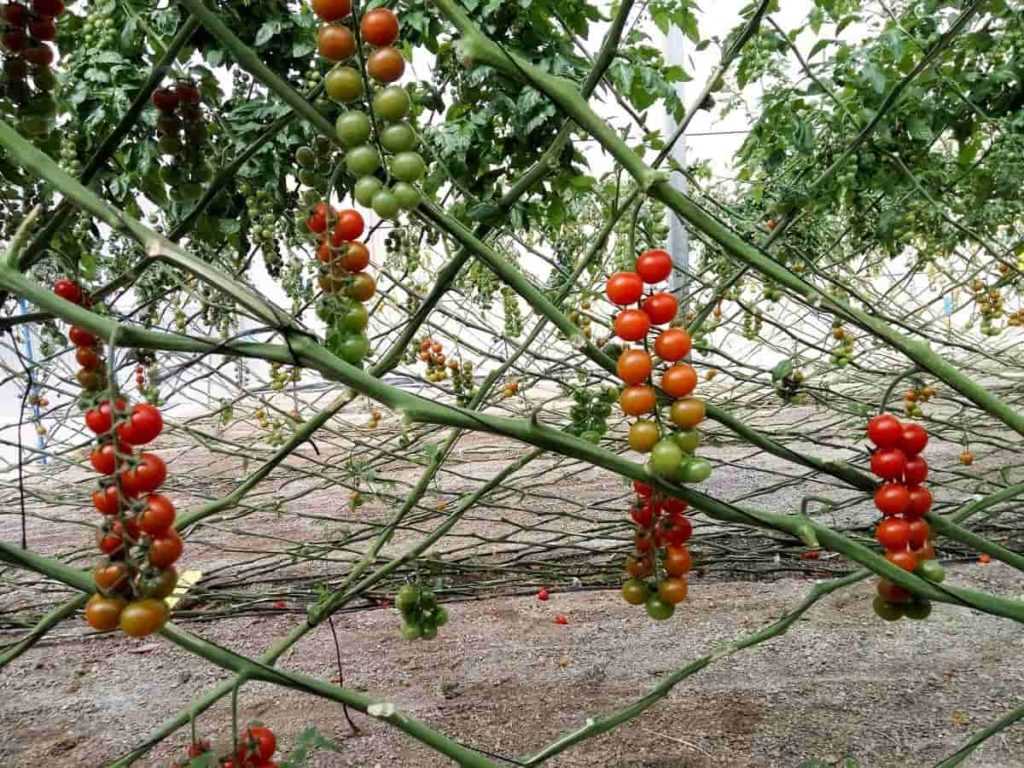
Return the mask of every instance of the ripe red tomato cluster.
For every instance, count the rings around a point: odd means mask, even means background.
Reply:
[[[272,758],[277,749],[277,739],[271,729],[262,724],[254,723],[249,725],[243,734],[239,734],[237,748],[222,755],[212,755],[213,749],[208,740],[199,740],[189,745],[186,760],[172,764],[170,768],[185,768],[194,760],[208,754],[214,759],[209,765],[215,765],[219,768],[278,768]]]
[[[648,335],[652,327],[672,321],[678,310],[676,298],[666,291],[655,291],[644,297],[644,285],[659,283],[668,277],[672,270],[671,257],[663,249],[647,250],[637,258],[635,272],[618,272],[609,277],[605,288],[609,300],[623,308],[614,318],[614,328],[618,337],[626,341],[642,342],[643,347],[626,347],[617,360],[617,373],[626,385],[620,395],[620,406],[626,415],[641,417],[655,411],[655,419],[639,418],[629,428],[629,444],[635,451],[651,454],[649,468],[655,474],[677,482],[700,483],[711,475],[711,463],[693,455],[699,443],[699,434],[695,429],[705,416],[704,401],[691,396],[697,384],[697,375],[693,367],[682,361],[691,351],[692,341],[684,328],[671,327],[659,332],[653,343],[653,350],[658,359],[666,364],[658,382],[661,390],[673,400],[669,413],[670,420],[678,430],[664,430],[658,412],[657,397],[652,378],[655,367],[648,342]],[[639,308],[628,308],[632,304],[638,304]]]
[[[881,414],[868,421],[867,436],[875,447],[871,454],[870,464],[872,472],[883,480],[874,494],[875,505],[884,517],[875,528],[875,536],[886,552],[886,558],[894,565],[938,582],[945,576],[936,560],[929,525],[923,518],[932,506],[932,495],[924,484],[929,467],[921,454],[928,442],[928,432],[917,423],[903,423],[892,414]],[[904,615],[914,618],[923,618],[931,610],[926,601],[914,600],[911,593],[884,579],[880,579],[875,605],[876,613],[890,621]]]
[[[636,526],[634,533],[634,552],[627,558],[626,569],[629,578],[622,587],[623,598],[632,605],[644,605],[648,614],[655,620],[664,620],[672,617],[676,605],[686,599],[688,588],[687,574],[691,568],[691,558],[686,543],[692,535],[692,524],[686,515],[687,505],[680,499],[659,495],[648,484],[633,482],[637,497],[629,515]]]
[[[332,352],[353,365],[360,365],[371,350],[365,331],[369,318],[365,305],[376,293],[376,282],[370,274],[364,271],[370,263],[370,253],[365,244],[359,240],[365,230],[365,223],[361,214],[353,209],[332,210],[326,203],[320,202],[315,205],[307,219],[307,228],[318,237],[317,257],[320,262],[319,284],[325,295],[318,304],[318,312],[329,328],[325,344]]]
[[[170,612],[164,599],[172,593],[178,581],[174,564],[182,553],[183,541],[174,529],[175,507],[166,497],[156,492],[167,477],[167,466],[157,454],[144,451],[136,453],[135,447],[152,442],[164,429],[160,410],[148,402],[131,405],[123,397],[103,397],[107,385],[103,352],[98,339],[86,330],[73,325],[68,333],[80,366],[79,379],[86,391],[84,401],[89,405],[84,416],[85,426],[96,435],[96,443],[90,455],[90,464],[102,476],[91,500],[104,519],[96,534],[97,546],[106,557],[94,567],[93,576],[98,592],[87,601],[85,619],[95,630],[106,631],[120,627],[128,636],[143,637],[161,629]],[[66,300],[83,305],[87,298],[78,283],[67,279],[56,280],[53,291]]]
[[[57,84],[51,68],[55,55],[54,49],[48,44],[56,38],[56,20],[65,10],[63,0],[31,0],[31,2],[11,2],[0,5],[0,22],[2,29],[0,44],[5,55],[3,68],[5,77],[0,86],[0,93],[19,106],[25,107],[21,127],[32,135],[42,135],[48,132],[57,105],[50,94]],[[36,92],[29,85],[29,75]]]
[[[191,80],[180,80],[171,86],[158,88],[151,94],[151,101],[159,113],[156,122],[159,148],[168,161],[160,170],[161,179],[170,188],[173,199],[189,202],[198,198],[202,192],[202,185],[213,177],[213,168],[209,164],[205,147],[208,133],[201,106],[202,97],[199,87]]]
[[[367,71],[377,82],[390,83],[399,79],[404,72],[405,64],[404,57],[393,45],[399,35],[399,23],[396,15],[388,8],[376,8],[363,14],[359,26],[361,41],[374,47],[366,62]],[[352,8],[351,0],[312,0],[313,11],[325,24],[318,29],[318,49],[321,56],[332,62],[340,62],[350,59],[357,52],[357,40],[350,27],[341,22],[350,15]]]

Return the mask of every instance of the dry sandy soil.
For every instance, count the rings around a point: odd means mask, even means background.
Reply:
[[[870,611],[870,584],[865,582],[825,599],[784,637],[719,661],[682,683],[644,715],[612,733],[598,737],[550,761],[551,766],[619,766],[626,768],[794,767],[810,757],[835,762],[848,755],[870,768],[930,765],[959,746],[971,733],[1018,705],[1024,672],[1024,637],[1010,622],[938,605],[928,621],[881,625]],[[438,641],[410,643],[399,640],[395,611],[385,609],[346,614],[337,622],[347,684],[379,696],[470,745],[508,756],[528,754],[591,716],[608,712],[643,694],[659,677],[712,649],[718,641],[743,636],[793,607],[810,588],[810,580],[788,579],[770,583],[694,582],[689,601],[673,620],[656,625],[610,592],[559,593],[546,603],[525,597],[453,604],[453,619]],[[116,637],[95,637],[84,643],[76,637],[32,649],[0,678],[0,718],[8,735],[0,745],[0,765],[11,766],[101,766],[143,739],[156,723],[174,714],[223,676],[217,669],[163,641],[136,643]],[[450,764],[380,723],[357,714],[360,735],[350,736],[339,706],[297,693],[255,683],[244,688],[239,699],[241,718],[261,718],[279,732],[284,748],[309,724],[339,742],[341,753],[318,752],[315,766],[422,767]],[[297,618],[286,615],[191,625],[196,633],[253,656]],[[336,679],[333,642],[326,626],[308,635],[281,663],[287,668]],[[1024,733],[1012,728],[989,742],[966,762],[975,768],[1024,766]],[[1010,593],[1017,587],[1008,568],[964,565],[953,574],[959,582]],[[182,731],[154,750],[141,764],[166,765],[183,750],[188,735]],[[231,726],[226,700],[200,719],[200,733],[215,736]],[[569,617],[567,627],[552,622],[556,611]]]
[[[783,637],[722,659],[684,681],[643,715],[613,732],[583,743],[545,763],[562,768],[795,768],[812,757],[834,766],[850,756],[863,768],[933,766],[978,730],[1023,703],[1024,634],[1011,622],[938,604],[928,621],[884,624],[870,610],[873,582],[866,581],[824,599]],[[435,642],[405,642],[398,637],[398,616],[389,608],[340,613],[336,620],[346,685],[367,692],[471,746],[508,757],[529,755],[592,717],[612,712],[645,694],[660,678],[730,640],[745,636],[793,609],[812,587],[810,577],[757,582],[724,580],[712,567],[707,578],[693,578],[689,599],[669,622],[654,623],[611,591],[556,592],[546,604],[528,596],[451,603],[452,619]],[[89,768],[105,765],[145,740],[155,727],[226,676],[221,670],[163,640],[129,641],[119,636],[92,636],[76,618],[0,673],[1,768]],[[339,742],[340,752],[317,752],[312,765],[361,768],[424,768],[451,764],[378,721],[355,714],[360,733],[352,735],[338,705],[282,688],[252,683],[239,692],[240,719],[262,719],[276,730],[286,751],[308,725]],[[209,571],[245,559],[256,545],[281,545],[270,567],[286,562],[288,541],[324,540],[324,520],[263,512],[209,526],[189,538],[189,566]],[[280,611],[213,621],[181,621],[183,628],[252,657],[302,619],[301,607],[290,602]],[[31,520],[30,545],[50,555],[85,546],[89,479],[82,472],[82,484],[63,507],[32,503],[45,514]],[[770,480],[757,475],[775,460],[716,449],[715,460],[737,462],[716,472],[710,492],[722,498],[740,499]],[[240,472],[227,469],[209,484],[210,455],[198,451],[175,461],[169,490],[181,507],[201,483],[213,497],[231,489]],[[337,681],[335,647],[328,626],[320,626],[281,659],[281,666]],[[1014,597],[1024,591],[1019,575],[998,563],[984,566],[968,562],[950,568],[954,581]],[[964,763],[973,768],[1024,767],[1024,731],[1017,726],[990,740]],[[552,489],[600,515],[622,520],[622,510],[606,472],[601,480]],[[764,508],[795,509],[809,486],[798,479],[754,500]],[[302,508],[340,519],[345,502],[330,484],[302,499]],[[217,739],[230,732],[230,705],[226,699],[198,719],[199,734]],[[164,766],[185,754],[186,728],[156,747],[139,765]],[[38,585],[26,580],[0,600],[7,614],[39,601]],[[0,536],[18,541],[16,506],[6,505]],[[868,524],[874,514],[868,504],[843,509],[844,520]],[[484,477],[509,458],[497,456],[492,467],[460,465]],[[361,508],[363,519],[385,519],[383,509]],[[942,465],[950,467],[956,446],[946,446]],[[559,612],[569,617],[565,627],[552,621]]]

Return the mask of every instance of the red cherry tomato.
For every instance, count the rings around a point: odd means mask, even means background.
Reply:
[[[118,430],[119,438],[133,445],[140,445],[145,444],[153,440],[161,433],[163,425],[161,413],[155,406],[147,403],[140,403],[133,406],[129,420],[119,425]]]
[[[692,343],[689,333],[683,328],[669,328],[658,335],[655,341],[655,353],[663,360],[670,362],[677,362],[690,353]]]
[[[114,446],[110,442],[94,449],[90,455],[90,462],[95,470],[102,475],[112,475],[115,471],[117,464],[117,459]]]
[[[540,601],[545,601],[549,600],[550,595],[548,590],[545,588],[541,588],[537,594],[537,599]]]
[[[697,385],[697,375],[692,367],[684,363],[677,363],[667,368],[662,377],[661,387],[667,394],[675,398],[681,398],[690,395]]]
[[[119,511],[121,505],[118,491],[116,485],[111,484],[103,488],[99,488],[93,491],[92,498],[95,508],[101,513],[105,515],[116,515]]]
[[[650,502],[632,506],[630,513],[630,517],[637,525],[645,528],[649,527],[653,522],[654,516],[654,510]]]
[[[307,220],[307,226],[310,231],[320,234],[326,232],[327,228],[328,205],[323,202],[319,202],[314,207],[313,211]]]
[[[78,283],[70,279],[62,278],[54,282],[53,289],[54,293],[61,298],[74,304],[81,304],[84,297],[81,287]]]
[[[867,427],[867,436],[878,448],[897,448],[901,446],[902,438],[902,423],[894,416],[885,412],[869,420]]]
[[[874,495],[875,506],[885,515],[890,516],[902,514],[907,511],[910,503],[910,495],[906,487],[902,483],[886,482],[879,486]]]
[[[36,14],[42,16],[58,17],[64,13],[65,7],[63,0],[33,0],[32,6]]]
[[[620,306],[631,304],[639,301],[643,292],[643,281],[639,274],[632,272],[618,272],[613,274],[608,278],[606,286],[606,294],[611,302]]]
[[[918,424],[912,423],[904,426],[902,430],[901,441],[901,446],[904,452],[908,456],[915,456],[923,451],[928,441],[928,434],[926,430]]]
[[[636,479],[633,483],[634,492],[641,498],[649,498],[652,494],[653,490],[651,486]]]
[[[397,39],[399,32],[399,24],[396,14],[387,8],[376,8],[363,15],[360,25],[360,32],[363,41],[375,46],[389,46]]]
[[[359,212],[353,209],[346,209],[337,212],[337,218],[332,235],[332,243],[336,248],[345,242],[357,240],[363,233],[365,229],[364,219]]]
[[[632,309],[627,309],[619,312],[614,319],[614,329],[618,337],[627,341],[638,341],[644,339],[650,327],[650,321],[646,313],[640,310]]]
[[[620,355],[617,362],[617,372],[620,378],[627,384],[639,384],[646,381],[650,375],[652,367],[650,355],[642,349],[626,349]]]
[[[687,503],[681,499],[674,497],[670,497],[663,499],[662,504],[664,510],[671,515],[680,515],[684,513],[688,507]]]
[[[670,274],[672,270],[671,256],[666,251],[659,249],[644,251],[636,260],[636,269],[645,283],[652,284],[665,280]]]
[[[899,479],[903,476],[906,465],[906,457],[900,449],[878,449],[871,455],[870,466],[873,473],[885,479]]]
[[[167,474],[166,465],[160,457],[153,453],[145,452],[139,455],[138,463],[135,467],[124,472],[121,476],[121,485],[123,492],[131,497],[154,492],[165,481]]]
[[[678,303],[676,299],[672,294],[665,292],[656,292],[648,297],[644,302],[642,306],[643,311],[649,316],[652,324],[657,325],[667,323],[675,318],[678,308]]]
[[[909,544],[912,549],[918,550],[924,547],[927,541],[930,532],[930,528],[927,522],[921,519],[916,519],[909,522]]]
[[[643,529],[637,529],[634,536],[634,544],[637,551],[641,553],[645,553],[651,551],[654,547],[655,542],[652,534],[649,530]]]
[[[108,555],[112,555],[120,551],[123,547],[124,542],[121,536],[111,530],[97,530],[97,545],[100,551]]]
[[[139,517],[139,526],[142,532],[152,536],[159,536],[164,534],[173,524],[175,517],[175,508],[168,498],[160,494],[152,494],[147,497],[145,506]]]
[[[878,583],[877,590],[878,594],[883,600],[893,603],[905,603],[911,600],[912,594],[907,590],[884,578],[880,578]]]
[[[686,516],[676,516],[663,521],[659,526],[659,533],[662,541],[667,545],[680,546],[690,539],[692,532],[692,525]]]
[[[920,456],[915,456],[907,459],[904,474],[905,482],[910,486],[917,486],[924,482],[927,477],[928,471],[928,465],[924,458]]]
[[[0,14],[4,20],[11,26],[18,27],[24,27],[29,21],[29,12],[27,7],[18,3],[9,3],[0,8]]]
[[[276,750],[276,738],[270,729],[260,725],[255,725],[248,728],[238,750],[238,758],[243,765],[248,762],[257,763],[264,763],[270,759]]]
[[[153,537],[150,542],[147,556],[150,563],[157,568],[166,568],[173,564],[181,555],[183,548],[183,542],[179,535],[172,529],[167,531],[163,536]]]
[[[905,550],[887,551],[885,557],[893,564],[909,572],[915,571],[918,563],[917,557],[912,552]]]
[[[875,533],[876,540],[887,550],[905,550],[910,542],[911,538],[910,524],[902,518],[891,517],[882,520],[876,528]]]
[[[96,345],[97,340],[95,336],[89,332],[77,326],[72,326],[69,330],[68,336],[71,343],[77,347],[92,347]]]
[[[173,113],[179,104],[179,97],[177,91],[173,88],[163,87],[154,90],[151,96],[151,101],[156,108],[161,112],[168,113]]]
[[[908,506],[906,511],[907,517],[919,518],[926,514],[930,509],[932,505],[933,499],[931,492],[924,486],[917,486],[909,489],[908,493],[909,499]]]

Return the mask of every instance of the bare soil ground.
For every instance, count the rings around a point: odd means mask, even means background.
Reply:
[[[931,766],[963,744],[970,735],[1022,703],[1024,634],[1011,622],[938,604],[928,621],[884,624],[871,612],[872,580],[824,599],[783,637],[718,661],[681,683],[637,720],[563,753],[545,764],[562,768],[794,768],[811,757],[833,764],[851,756],[864,768]],[[742,541],[733,542],[733,560],[692,579],[689,599],[671,620],[658,625],[610,591],[556,591],[549,602],[509,596],[450,604],[452,619],[434,642],[400,640],[395,610],[365,608],[335,617],[346,685],[371,693],[472,747],[509,757],[529,755],[556,738],[641,697],[665,675],[731,640],[747,635],[796,607],[814,584],[807,576],[768,581],[729,581],[725,575],[744,571]],[[0,768],[103,766],[145,740],[152,730],[225,677],[225,672],[161,639],[139,641],[89,634],[75,618],[0,673]],[[296,543],[331,540],[333,527],[345,524],[346,497],[333,484],[292,476],[285,492],[293,495],[303,481],[316,488],[281,512],[268,507],[283,486],[269,482],[243,518],[211,521],[188,538],[188,566],[211,573],[264,557],[278,576]],[[285,751],[308,725],[339,741],[340,753],[318,752],[315,766],[426,768],[450,764],[381,722],[356,714],[359,734],[351,735],[339,705],[269,685],[249,684],[239,692],[240,720],[262,719],[277,731]],[[48,488],[42,471],[42,492],[30,499],[29,542],[34,549],[51,555],[86,546],[93,517],[85,505],[91,481],[86,472],[62,478],[59,488]],[[724,447],[707,451],[720,465],[707,490],[716,496],[775,510],[795,510],[804,494],[820,490],[797,477],[767,493],[757,490],[772,480],[759,474],[781,463],[745,448]],[[266,584],[244,585],[264,595],[262,613],[212,621],[177,619],[190,632],[254,657],[302,619],[302,606],[290,600],[282,610],[267,613]],[[598,520],[622,520],[624,486],[606,473],[587,472],[568,483],[541,478],[551,497],[528,499],[531,517],[574,503]],[[168,491],[182,507],[227,493],[243,474],[229,459],[194,451],[175,460]],[[280,661],[281,666],[337,681],[335,646],[327,625],[310,633]],[[474,476],[473,482],[451,474],[428,501],[447,499],[456,487],[473,488],[521,449],[488,452],[489,438],[472,438],[458,470]],[[1014,597],[1024,591],[1019,575],[999,564],[962,563],[949,568],[955,582]],[[1024,731],[1017,726],[990,741],[964,763],[973,768],[1024,768]],[[40,603],[46,582],[24,577],[0,601],[0,612],[11,615]],[[230,733],[230,705],[226,698],[198,720],[199,734],[216,739]],[[456,531],[468,535],[493,534],[497,518],[517,519],[513,513],[496,507],[467,518]],[[139,765],[163,766],[184,755],[186,728],[155,748]],[[874,516],[869,503],[821,513],[824,521],[867,525]],[[705,520],[696,527],[712,554],[734,534]],[[0,516],[0,537],[21,539],[13,502]],[[361,522],[387,520],[388,503],[373,502],[357,511]],[[312,566],[336,578],[355,550]],[[936,466],[952,466],[955,446],[935,446]],[[749,557],[749,574],[765,574],[763,553]],[[412,466],[392,476],[412,482],[423,468]],[[385,554],[403,550],[410,533],[404,530]],[[605,542],[620,553],[626,535]],[[568,626],[553,623],[558,612],[568,616]],[[333,462],[321,442],[323,465]],[[59,504],[46,495],[64,492]]]
[[[871,584],[866,582],[826,599],[784,637],[719,661],[682,683],[645,714],[620,729],[594,739],[550,761],[552,766],[617,766],[633,768],[791,767],[810,757],[834,761],[850,755],[871,768],[930,765],[959,746],[970,734],[1019,704],[1024,673],[1024,636],[1011,623],[939,605],[928,621],[881,624],[870,611]],[[810,588],[810,580],[790,579],[769,583],[694,582],[688,603],[672,621],[656,624],[609,592],[557,593],[546,604],[531,598],[505,598],[453,604],[451,621],[436,642],[405,643],[398,637],[395,611],[385,609],[341,615],[337,623],[347,685],[366,690],[471,745],[509,756],[528,754],[593,716],[611,711],[644,694],[662,675],[713,649],[718,642],[745,635],[792,608]],[[31,650],[0,678],[0,719],[8,736],[0,745],[0,766],[100,766],[138,743],[155,726],[224,676],[219,670],[161,640],[139,643],[112,636],[83,641],[77,636]],[[449,764],[380,722],[356,714],[361,733],[351,737],[339,706],[273,686],[252,684],[240,692],[240,718],[260,718],[279,731],[284,748],[309,724],[340,741],[341,753],[318,753],[316,766],[433,766]],[[193,632],[253,656],[296,621],[295,614],[191,625]],[[285,667],[336,680],[335,646],[325,625],[309,635],[281,661]],[[1024,766],[1024,731],[1011,729],[982,747],[966,764],[977,768]],[[996,564],[961,566],[952,574],[959,582],[1004,592],[1018,588],[1010,569]],[[214,737],[231,730],[227,699],[200,719],[200,732]],[[183,731],[155,749],[142,765],[165,765],[183,752],[188,734]],[[552,622],[558,611],[570,619],[566,627]]]

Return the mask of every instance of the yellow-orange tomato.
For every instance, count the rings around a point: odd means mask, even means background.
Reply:
[[[85,618],[91,627],[99,631],[107,631],[117,628],[121,614],[126,604],[123,599],[116,597],[105,597],[99,594],[94,594],[88,600],[85,611]]]
[[[674,605],[686,600],[688,589],[688,583],[685,578],[675,577],[668,577],[661,581],[658,586],[658,594],[664,602]]]
[[[617,362],[617,372],[619,376],[625,383],[630,385],[639,384],[647,379],[651,372],[652,364],[650,356],[646,351],[639,349],[626,349],[620,355]]]
[[[675,424],[685,429],[691,429],[695,427],[703,421],[705,417],[705,406],[703,401],[697,398],[687,397],[675,401],[672,405],[670,411],[670,417]]]
[[[661,388],[672,397],[680,398],[685,397],[693,391],[697,383],[697,376],[695,371],[690,365],[683,363],[678,363],[669,367],[663,375],[661,382]]]
[[[647,385],[633,385],[625,388],[622,392],[619,400],[620,406],[626,415],[637,416],[652,411],[657,403],[654,389]]]
[[[649,556],[644,555],[639,557],[633,556],[628,556],[625,569],[628,575],[634,578],[644,578],[650,575],[653,570],[653,563]]]
[[[659,428],[655,422],[647,419],[639,419],[630,426],[628,437],[628,441],[632,450],[642,453],[650,452],[653,447],[661,437]]]
[[[169,610],[164,600],[153,598],[145,598],[139,600],[135,600],[124,607],[120,617],[120,626],[123,632],[133,637],[143,637],[151,634],[161,629],[166,622],[169,615]]]
[[[666,548],[665,552],[664,565],[666,572],[673,576],[681,576],[690,571],[692,564],[690,553],[685,545],[671,545]]]

